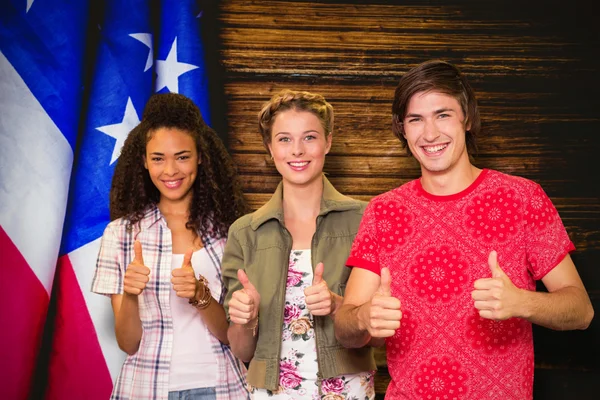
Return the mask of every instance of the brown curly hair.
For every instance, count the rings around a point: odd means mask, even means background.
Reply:
[[[322,95],[304,91],[294,91],[285,89],[274,95],[269,101],[264,103],[262,108],[258,115],[259,130],[263,139],[263,143],[269,152],[268,145],[271,141],[271,131],[276,117],[279,113],[290,109],[300,111],[305,111],[313,113],[319,120],[327,137],[333,131],[334,117],[334,113],[332,105],[326,101]]]
[[[154,131],[160,128],[176,128],[187,132],[195,141],[198,154],[202,161],[192,188],[193,193],[186,227],[202,236],[217,237],[225,237],[230,225],[238,218],[248,212],[247,204],[243,194],[233,161],[216,132],[206,125],[199,110],[191,100],[180,94],[168,93],[152,95],[145,108],[142,120],[128,135],[116,165],[110,192],[110,219],[127,218],[129,230],[141,220],[150,205],[157,205],[160,199],[160,192],[151,181],[148,170],[144,166],[146,146]]]

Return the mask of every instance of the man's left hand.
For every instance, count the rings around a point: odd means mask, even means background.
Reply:
[[[514,317],[519,317],[519,307],[521,303],[521,298],[523,290],[516,287],[511,280],[499,266],[496,251],[491,251],[488,260],[489,267],[493,277],[479,279],[474,282],[474,290],[472,293],[475,308],[479,310],[479,314],[482,318],[496,320],[505,320]]]

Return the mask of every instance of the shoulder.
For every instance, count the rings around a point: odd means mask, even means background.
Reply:
[[[239,218],[231,225],[229,229],[228,240],[232,238],[236,238],[240,233],[246,230],[251,229],[251,223],[255,212],[244,215]]]
[[[372,198],[369,202],[369,208],[372,208],[374,206],[379,206],[385,204],[401,202],[405,202],[407,198],[415,197],[412,194],[416,187],[416,180],[413,180],[389,191],[383,193]]]
[[[348,214],[357,214],[362,215],[368,205],[368,202],[352,198],[344,195],[342,200],[338,202],[340,212]],[[334,209],[335,211],[335,207],[331,207]]]
[[[541,186],[537,183],[529,179],[522,177],[503,173],[499,171],[493,170],[488,170],[486,181],[490,184],[494,186],[507,186],[517,190],[530,193],[536,191],[541,190]]]
[[[124,234],[128,231],[128,227],[130,222],[127,218],[118,218],[108,223],[105,229],[104,234],[106,235],[107,233],[120,236]]]

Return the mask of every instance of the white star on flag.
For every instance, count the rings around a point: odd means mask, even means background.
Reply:
[[[156,92],[157,92],[166,87],[171,93],[179,93],[179,89],[178,80],[179,76],[187,72],[198,68],[199,67],[191,64],[177,62],[177,38],[176,36],[172,45],[166,60],[156,60],[156,71],[157,75],[156,86]]]
[[[148,57],[146,63],[144,71],[145,72],[152,67],[153,61],[152,34],[148,33],[136,33],[128,35],[139,41],[148,47],[149,51]]]
[[[128,97],[127,103],[123,118],[121,123],[103,126],[96,129],[116,139],[110,163],[111,165],[119,157],[121,149],[127,136],[132,129],[140,123],[139,118],[133,105],[130,97]]]
[[[34,1],[35,0],[27,0],[26,10],[26,14],[29,11]]]

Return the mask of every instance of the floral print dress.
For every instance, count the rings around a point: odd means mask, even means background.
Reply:
[[[291,250],[286,288],[286,294],[281,351],[279,389],[274,392],[265,389],[251,388],[253,399],[295,399],[342,400],[346,399],[365,400],[374,399],[374,389],[373,374],[369,372],[340,376],[322,380],[321,385],[321,393],[319,393],[317,375],[318,370],[315,332],[313,326],[313,317],[306,308],[304,290],[312,285],[313,275],[310,250]]]

